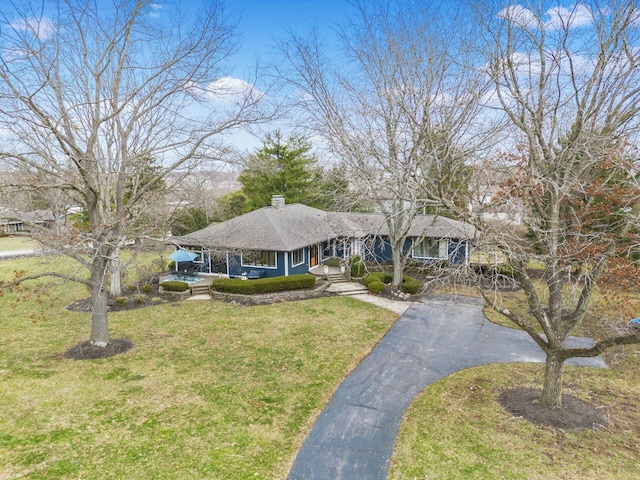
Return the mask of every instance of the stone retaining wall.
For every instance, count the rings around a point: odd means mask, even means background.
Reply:
[[[190,297],[191,293],[190,289],[185,290],[187,291],[181,292],[167,291],[162,288],[162,286],[159,286],[158,291],[159,296],[169,299],[172,301],[184,300]]]

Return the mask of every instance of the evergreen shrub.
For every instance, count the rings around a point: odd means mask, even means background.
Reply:
[[[368,291],[373,294],[377,294],[383,291],[386,287],[384,283],[379,280],[372,280],[367,286]]]
[[[179,281],[166,281],[161,284],[161,286],[165,291],[178,292],[183,292],[188,290],[189,286],[187,282]]]
[[[227,293],[242,294],[246,295],[291,290],[314,288],[316,279],[314,275],[310,274],[295,275],[255,279],[253,280],[244,280],[236,278],[226,278],[215,280],[212,284],[211,288],[216,291]]]
[[[350,264],[351,276],[354,278],[360,278],[364,277],[366,270],[365,264],[364,263],[359,255],[351,257]]]

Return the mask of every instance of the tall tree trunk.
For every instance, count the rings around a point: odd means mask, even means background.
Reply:
[[[118,245],[113,254],[109,262],[110,278],[110,287],[109,291],[112,296],[121,296],[122,294],[121,274],[122,268],[122,263],[119,257],[120,245]]]
[[[402,242],[398,242],[394,241],[392,244],[393,277],[392,285],[395,287],[400,288],[403,282],[404,268],[403,256],[402,247],[404,242],[404,238]]]
[[[555,408],[562,406],[562,380],[564,364],[564,360],[556,353],[547,353],[545,368],[545,372],[544,383],[542,393],[540,400],[541,404],[547,407]]]
[[[90,338],[91,344],[100,347],[105,347],[111,342],[109,332],[107,312],[108,314],[108,295],[106,287],[107,262],[99,250],[93,261],[91,268],[91,294],[93,306],[91,317],[91,336]]]

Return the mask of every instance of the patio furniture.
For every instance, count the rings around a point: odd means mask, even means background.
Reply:
[[[261,278],[264,276],[265,272],[264,270],[250,270],[246,276],[249,279],[256,279]]]

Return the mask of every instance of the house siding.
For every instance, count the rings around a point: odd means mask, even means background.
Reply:
[[[292,257],[293,257],[292,252],[286,252],[289,262],[289,275],[301,274],[308,273],[309,268],[310,248],[311,247],[307,247],[303,249],[304,251],[304,259],[303,263],[293,267]]]
[[[450,239],[448,247],[448,255],[450,263],[456,265],[464,264],[467,260],[466,256],[467,252],[467,240],[459,239]]]
[[[377,236],[373,238],[371,251],[367,256],[367,260],[373,261],[377,261],[385,263],[390,263],[393,259],[392,254],[392,250],[390,242],[388,236]]]
[[[461,239],[448,239],[447,254],[447,261],[453,265],[457,265],[465,263],[467,250],[467,240]],[[417,237],[411,237],[406,239],[403,249],[403,255],[409,255],[414,241],[419,240]],[[436,261],[436,259],[425,259],[413,258],[414,261],[421,261],[425,263]]]

